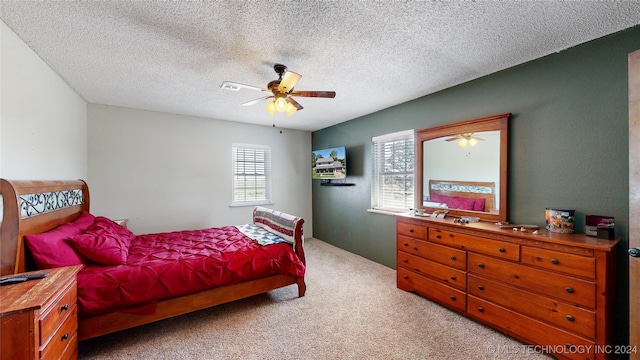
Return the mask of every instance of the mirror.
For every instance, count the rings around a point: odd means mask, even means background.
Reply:
[[[416,131],[416,205],[427,212],[438,210],[447,209],[449,215],[477,217],[484,221],[507,221],[507,163],[508,141],[508,120],[510,113],[497,115],[429,128]]]

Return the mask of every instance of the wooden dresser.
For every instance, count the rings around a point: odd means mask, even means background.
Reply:
[[[77,309],[76,305],[77,295],[76,275],[82,266],[73,266],[41,271],[50,273],[44,278],[0,287],[0,318],[1,352],[0,358],[4,360],[41,359],[77,359]]]
[[[615,275],[616,240],[608,240],[576,234],[549,233],[542,228],[537,235],[519,230],[503,229],[492,223],[455,224],[451,218],[439,219],[400,214],[397,218],[397,285],[400,289],[417,293],[534,346],[529,350],[550,353],[562,359],[605,359],[613,349],[613,314]]]

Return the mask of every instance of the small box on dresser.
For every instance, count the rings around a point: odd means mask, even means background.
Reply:
[[[38,271],[48,273],[47,277],[40,279],[36,279],[16,284],[2,286],[0,294],[0,306],[1,360],[70,359],[77,359],[77,290],[76,275],[82,266],[67,267]]]
[[[610,354],[599,350],[613,344],[613,314],[615,275],[616,240],[605,240],[578,234],[551,233],[541,229],[537,235],[530,232],[506,230],[488,222],[457,224],[451,219],[436,219],[400,214],[397,218],[397,285],[400,289],[417,293],[529,344],[535,345],[561,359],[606,359]]]

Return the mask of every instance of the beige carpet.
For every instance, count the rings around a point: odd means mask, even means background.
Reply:
[[[297,287],[291,286],[265,294],[79,343],[79,359],[96,359],[328,359],[547,359],[548,357],[533,353],[520,343],[502,334],[461,316],[422,297],[396,289],[396,271],[340,249],[316,239],[307,239],[305,247],[308,267],[306,279],[308,287],[305,298],[297,298]]]

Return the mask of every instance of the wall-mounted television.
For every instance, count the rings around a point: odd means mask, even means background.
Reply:
[[[312,178],[315,179],[329,180],[334,179],[345,179],[347,174],[346,163],[346,150],[344,146],[340,147],[336,147],[318,150],[314,150],[312,153]]]

